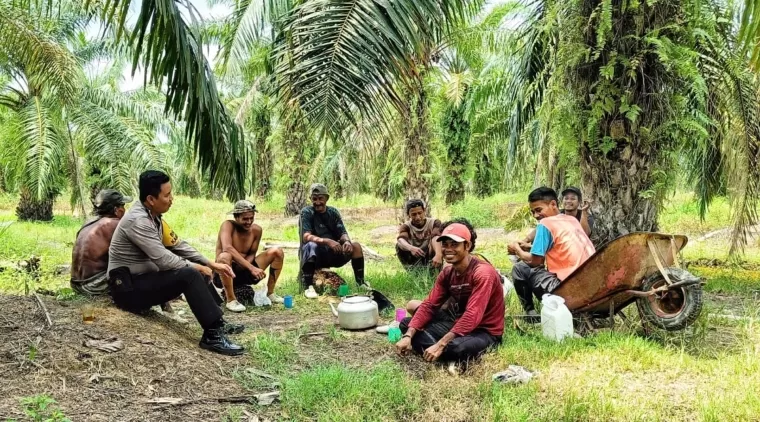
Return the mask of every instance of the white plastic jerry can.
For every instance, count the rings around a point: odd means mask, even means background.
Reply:
[[[557,341],[561,341],[566,337],[573,337],[573,325],[572,314],[566,306],[563,298],[559,296],[549,294],[545,294],[542,299],[541,322],[543,334],[545,338]]]

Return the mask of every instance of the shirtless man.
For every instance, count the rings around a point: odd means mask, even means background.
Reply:
[[[230,264],[236,277],[233,279],[225,275],[217,276],[215,282],[220,280],[224,288],[226,302],[226,308],[234,312],[242,312],[246,310],[245,305],[253,305],[254,292],[251,286],[257,284],[266,277],[265,269],[269,266],[269,277],[267,285],[267,305],[284,302],[283,298],[273,292],[283,266],[284,254],[281,248],[270,248],[256,256],[262,236],[262,228],[258,225],[253,223],[256,209],[254,204],[246,200],[239,200],[235,205],[232,212],[234,220],[227,220],[221,225],[216,246],[216,263]]]
[[[78,232],[72,254],[71,277],[70,282],[72,289],[81,294],[90,295],[108,294],[108,277],[106,273],[109,260],[109,249],[113,235],[120,220],[125,215],[125,204],[132,202],[132,198],[112,189],[105,189],[98,193],[93,203],[96,217],[86,222]]]

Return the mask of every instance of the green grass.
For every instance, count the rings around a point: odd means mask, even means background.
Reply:
[[[689,193],[678,193],[665,201],[665,209],[659,214],[659,223],[661,231],[669,233],[687,233],[708,232],[731,226],[731,213],[730,206],[726,198],[716,198],[709,208],[704,220],[700,218],[697,204],[693,199],[693,194]]]
[[[303,372],[285,380],[282,387],[283,412],[288,420],[345,421],[394,421],[410,419],[418,409],[422,400],[419,389],[419,382],[408,379],[398,365],[386,362],[364,371],[339,365],[320,366]]]
[[[235,339],[247,346],[252,368],[275,376],[273,381],[239,367],[232,377],[253,393],[281,388],[282,403],[252,410],[282,420],[364,421],[427,420],[566,421],[757,420],[760,413],[760,348],[756,292],[760,291],[760,272],[729,267],[710,268],[696,267],[690,269],[706,280],[705,293],[712,301],[722,294],[731,300],[709,302],[694,328],[677,334],[643,336],[634,318],[629,326],[558,344],[542,339],[539,329],[515,330],[509,317],[503,345],[457,379],[436,366],[394,358],[393,348],[383,336],[357,334],[336,329],[325,302],[304,300],[298,293],[295,250],[286,250],[286,262],[277,293],[297,295],[295,309],[249,309],[254,318],[295,321],[286,326],[248,331]],[[330,202],[343,211],[351,236],[389,259],[367,262],[367,279],[401,308],[410,299],[422,299],[432,286],[433,278],[423,273],[406,273],[392,256],[401,204],[385,204],[373,198],[363,196]],[[68,276],[55,274],[56,266],[69,263],[74,236],[81,223],[61,200],[53,223],[15,223],[0,232],[0,260],[14,262],[34,254],[43,258],[40,278],[12,271],[0,272],[0,291],[22,293],[26,285],[54,290],[68,286]],[[718,198],[703,223],[689,195],[676,194],[659,217],[662,231],[689,234],[691,241],[684,253],[685,259],[724,258],[728,247],[726,239],[695,240],[702,234],[730,225],[727,201]],[[209,257],[213,256],[217,230],[231,205],[225,202],[179,197],[165,217],[177,233]],[[523,193],[482,199],[469,198],[450,207],[433,202],[434,215],[444,220],[465,215],[479,228],[524,227],[518,218],[509,220],[525,199]],[[282,218],[283,196],[258,204],[257,223],[264,228],[264,241],[297,241],[297,220]],[[483,232],[476,249],[505,273],[512,267],[505,254],[506,238]],[[539,372],[528,385],[512,386],[493,384],[490,376],[514,363]],[[14,197],[0,195],[0,222],[13,220]],[[221,420],[238,420],[242,407],[232,406],[219,408]],[[507,303],[507,315],[520,314],[520,305],[513,294]],[[355,291],[351,266],[337,270]],[[758,247],[751,245],[744,260],[760,262]],[[732,313],[749,319],[732,320],[708,314]],[[318,331],[328,334],[302,339],[301,334]]]
[[[703,290],[708,292],[751,295],[760,292],[760,271],[748,270],[733,268],[721,268],[695,267],[690,269],[691,272],[707,280]]]
[[[275,373],[280,373],[286,370],[287,366],[295,361],[297,357],[293,336],[286,333],[281,335],[270,333],[262,333],[255,336],[253,340],[247,343],[246,347],[252,358],[262,366]]]

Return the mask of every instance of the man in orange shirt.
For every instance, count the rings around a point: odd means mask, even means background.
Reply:
[[[517,256],[521,261],[514,265],[512,272],[515,289],[530,321],[536,321],[538,316],[533,303],[533,294],[540,299],[544,294],[552,292],[576,269],[595,253],[595,248],[577,218],[560,213],[557,195],[553,189],[546,187],[540,187],[531,192],[528,199],[532,215],[539,222],[536,231],[536,235],[529,252],[522,249],[519,241],[508,245],[508,252]]]

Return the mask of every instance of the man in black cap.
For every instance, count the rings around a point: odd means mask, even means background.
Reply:
[[[351,241],[343,223],[341,215],[337,209],[326,205],[330,195],[325,185],[321,184],[313,184],[309,191],[312,205],[303,208],[300,214],[300,236],[302,244],[300,251],[300,263],[303,274],[303,282],[306,289],[304,293],[306,298],[313,299],[318,297],[313,285],[314,272],[318,269],[340,267],[351,261],[356,282],[359,286],[369,289],[369,285],[364,278],[364,260],[363,253],[360,243]]]
[[[215,273],[215,283],[223,285],[226,299],[226,309],[235,312],[242,312],[246,310],[245,305],[254,305],[254,292],[251,287],[267,277],[265,271],[269,266],[269,278],[267,284],[267,295],[259,306],[264,306],[284,302],[283,298],[273,292],[283,266],[284,254],[281,248],[275,247],[269,248],[257,255],[258,250],[263,231],[262,227],[254,223],[256,208],[252,202],[245,200],[235,202],[234,209],[229,213],[233,215],[234,220],[226,220],[221,224],[216,246],[216,262],[231,265],[235,278],[219,273]]]
[[[71,277],[70,283],[73,290],[81,294],[90,295],[108,294],[108,279],[106,271],[108,266],[108,255],[110,243],[119,221],[125,213],[125,204],[132,202],[132,198],[124,195],[114,189],[104,189],[99,192],[93,202],[95,217],[87,221],[78,231],[72,254]]]
[[[593,215],[589,214],[590,200],[583,201],[581,192],[579,188],[572,186],[568,186],[560,193],[563,201],[563,208],[560,213],[575,217],[580,223],[585,233],[590,237],[593,227],[594,222]]]

